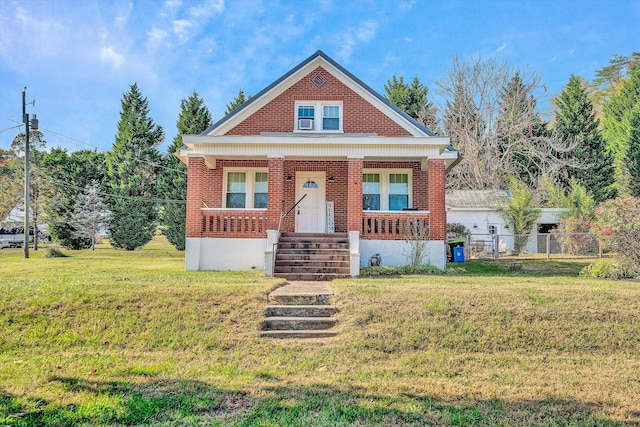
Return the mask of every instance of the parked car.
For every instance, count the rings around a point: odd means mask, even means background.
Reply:
[[[8,248],[11,247],[8,240],[4,240],[0,239],[0,249]]]

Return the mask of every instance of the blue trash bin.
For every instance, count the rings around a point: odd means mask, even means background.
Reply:
[[[455,263],[464,263],[465,261],[464,247],[456,247],[454,248],[453,249],[453,259]]]

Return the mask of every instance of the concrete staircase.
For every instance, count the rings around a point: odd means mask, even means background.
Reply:
[[[266,307],[261,336],[275,338],[315,338],[335,336],[336,332],[330,329],[336,325],[337,320],[331,316],[337,312],[337,308],[329,303],[329,298],[334,294],[327,283],[311,282],[288,283],[284,286],[273,291],[269,296],[271,304]]]
[[[274,273],[275,277],[282,277],[292,281],[306,281],[313,280],[328,281],[338,278],[350,277],[349,241],[347,233],[282,233],[277,248]]]

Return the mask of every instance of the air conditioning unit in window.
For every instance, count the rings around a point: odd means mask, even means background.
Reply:
[[[298,122],[298,129],[301,130],[313,130],[314,120],[312,119],[299,119]]]

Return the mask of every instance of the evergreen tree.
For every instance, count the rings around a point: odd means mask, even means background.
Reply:
[[[70,221],[74,226],[74,230],[73,234],[80,239],[88,239],[91,243],[91,249],[95,250],[96,235],[101,231],[107,229],[111,217],[111,213],[104,202],[100,194],[100,188],[98,182],[94,182],[86,186],[82,192],[78,194],[70,217]]]
[[[606,147],[606,144],[599,129],[599,121],[595,118],[593,107],[580,78],[572,75],[567,85],[557,99],[557,105],[555,129],[557,137],[566,143],[575,145],[574,151],[565,155],[576,159],[577,167],[566,167],[563,174],[559,178],[566,188],[572,179],[577,179],[577,183],[591,191],[596,202],[601,202],[616,195],[611,191],[614,178],[613,159]]]
[[[628,143],[628,168],[630,176],[630,194],[635,197],[640,197],[640,108],[637,108],[633,113],[630,119],[630,133]]]
[[[179,250],[185,250],[186,212],[187,166],[174,155],[183,145],[182,134],[200,134],[212,124],[211,114],[198,94],[194,91],[190,98],[181,100],[181,109],[177,123],[177,133],[168,149],[167,153],[163,160],[164,167],[158,179],[158,190],[166,201],[160,213],[161,221],[164,227],[162,231],[170,243]]]
[[[164,130],[149,117],[148,101],[143,96],[134,82],[128,93],[124,94],[121,103],[120,119],[117,126],[118,130],[111,152],[106,153],[106,165],[105,188],[107,192],[115,196],[109,202],[109,207],[113,215],[110,227],[110,242],[114,248],[133,250],[146,244],[153,238],[156,229],[158,216],[156,201],[156,180],[161,159],[157,148],[164,138]]]
[[[630,78],[626,80],[619,91],[610,97],[603,109],[602,130],[609,150],[613,153],[614,159],[616,184],[619,194],[623,196],[631,194],[630,183],[631,178],[628,167],[628,155],[629,137],[631,133],[631,117],[640,107],[640,65],[635,64],[630,71]]]
[[[47,213],[47,221],[51,236],[63,247],[74,250],[91,247],[91,240],[77,234],[74,224],[70,221],[73,206],[78,195],[85,187],[94,181],[102,182],[105,168],[105,154],[90,150],[80,150],[68,154],[66,150],[61,148],[54,148],[43,158],[43,168],[45,179],[51,184],[44,195],[44,202]]]
[[[385,92],[385,97],[393,104],[433,132],[437,134],[442,133],[438,123],[438,110],[432,103],[428,101],[428,88],[420,82],[419,78],[415,75],[410,85],[405,83],[402,75],[398,79],[395,74],[387,82],[384,86]]]
[[[0,191],[0,221],[4,220],[18,203],[20,199],[20,189],[22,188],[16,177],[18,168],[23,166],[18,164],[19,160],[14,152],[10,150],[5,150],[0,148],[0,187],[3,191]]]
[[[244,90],[240,89],[238,94],[230,103],[226,105],[226,108],[225,115],[230,113],[234,110],[240,106],[249,99],[252,97],[250,95],[247,99],[247,97],[245,97]]]

